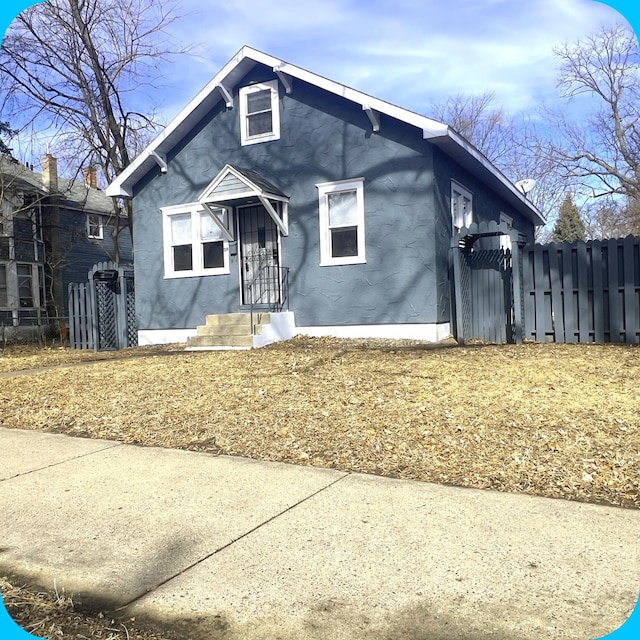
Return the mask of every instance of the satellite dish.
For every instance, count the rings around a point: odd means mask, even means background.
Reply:
[[[536,183],[536,179],[524,179],[515,183],[516,188],[522,192],[525,196],[529,192],[535,187]]]

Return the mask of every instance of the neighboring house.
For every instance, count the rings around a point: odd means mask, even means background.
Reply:
[[[95,171],[89,169],[84,172],[84,182],[58,178],[56,159],[48,155],[43,158],[42,173],[33,172],[33,167],[26,166],[7,156],[0,158],[0,323],[7,327],[22,328],[43,326],[50,323],[66,324],[67,308],[67,287],[70,282],[86,282],[88,272],[95,263],[109,259],[113,252],[112,230],[115,223],[112,199],[95,187]],[[132,253],[128,230],[120,232],[121,261],[132,262]]]
[[[135,251],[136,309],[140,344],[186,341],[209,316],[265,307],[280,309],[286,301],[291,313],[283,315],[281,334],[294,334],[442,339],[452,331],[449,251],[453,232],[480,220],[506,221],[532,241],[535,227],[545,222],[538,211],[485,157],[448,126],[365,94],[245,46],[106,190],[107,194],[133,198]]]

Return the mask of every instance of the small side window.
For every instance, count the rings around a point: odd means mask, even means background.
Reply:
[[[473,221],[473,196],[469,191],[457,183],[452,181],[451,186],[451,209],[453,232],[455,233],[464,227],[469,227]]]
[[[18,264],[17,267],[18,289],[18,294],[20,307],[25,308],[32,308],[35,306],[34,301],[33,273],[31,264]]]

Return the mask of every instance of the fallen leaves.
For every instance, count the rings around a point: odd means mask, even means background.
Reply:
[[[254,351],[181,352],[175,346],[98,354],[58,350],[41,352],[47,365],[102,358],[88,367],[81,366],[4,379],[0,388],[2,426],[42,429],[165,447],[176,447],[454,484],[640,507],[640,348],[630,345],[521,345],[435,348],[431,345],[398,342],[299,338]],[[7,351],[0,364],[5,370],[35,367],[39,353]]]

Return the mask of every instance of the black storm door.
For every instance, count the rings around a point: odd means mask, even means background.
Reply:
[[[267,305],[271,306],[279,304],[281,295],[279,271],[279,235],[278,228],[262,205],[239,208],[239,226],[242,296],[242,305]]]

